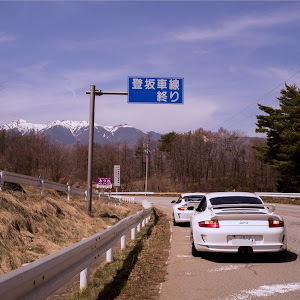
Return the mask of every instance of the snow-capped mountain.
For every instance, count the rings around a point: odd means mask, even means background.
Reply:
[[[60,120],[54,121],[48,124],[37,124],[29,123],[21,119],[19,120],[15,120],[7,125],[0,126],[0,130],[15,130],[19,132],[23,135],[29,134],[32,131],[46,135],[48,135],[51,139],[66,145],[70,145],[79,142],[82,144],[87,144],[89,137],[89,123],[86,121],[74,121],[66,120],[68,121]],[[145,137],[150,133],[152,139],[157,140],[161,137],[161,134],[153,132],[144,132],[132,126],[125,124],[114,126],[101,126],[95,123],[94,128],[94,142],[101,145],[118,143],[126,143],[132,146],[135,145],[140,138]]]
[[[31,131],[38,132],[44,129],[47,125],[41,124],[36,124],[28,123],[24,120],[22,119],[18,119],[20,120],[15,120],[12,122],[8,124],[1,126],[0,129],[11,130],[15,129],[16,130],[23,134],[29,133]]]

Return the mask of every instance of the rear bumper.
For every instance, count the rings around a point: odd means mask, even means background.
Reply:
[[[178,212],[174,213],[174,219],[176,223],[189,223],[191,219],[191,213],[187,213],[183,212],[184,213],[176,213]]]
[[[284,228],[267,228],[263,231],[259,230],[254,230],[250,228],[235,228],[235,230],[225,231],[222,232],[218,229],[209,229],[194,233],[193,239],[196,250],[206,252],[212,252],[237,253],[240,247],[251,247],[254,253],[275,252],[283,251],[287,249],[287,236]],[[245,236],[245,239],[241,238]]]
[[[239,247],[244,247],[245,245],[216,245],[210,245],[196,244],[195,242],[195,247],[197,251],[206,252],[212,252],[233,253],[238,253],[239,249]],[[280,245],[249,245],[252,249],[254,254],[255,253],[259,253],[276,252],[285,251],[287,247],[283,244],[278,244]]]

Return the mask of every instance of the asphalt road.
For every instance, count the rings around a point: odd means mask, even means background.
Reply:
[[[172,226],[172,207],[171,200],[177,199],[173,197],[136,197],[136,199],[146,199],[170,217],[170,228],[172,232],[171,246],[169,259],[167,267],[168,274],[165,281],[161,286],[160,295],[160,300],[173,300],[182,299],[189,300],[210,299],[229,300],[272,299],[285,299],[290,300],[300,299],[300,261],[298,257],[300,254],[300,206],[284,205],[276,205],[276,213],[282,215],[287,226],[288,238],[288,251],[285,258],[279,258],[270,254],[255,254],[251,257],[243,257],[233,254],[217,254],[203,255],[200,257],[192,257],[189,239],[190,226]]]

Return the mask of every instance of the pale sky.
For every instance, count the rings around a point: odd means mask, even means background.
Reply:
[[[184,105],[138,104],[127,103],[127,96],[116,96],[104,95],[96,98],[95,122],[103,126],[112,126],[126,123],[145,131],[153,131],[161,133],[194,131],[199,128],[215,131],[221,126],[229,130],[239,130],[250,136],[255,136],[255,115],[260,113],[257,103],[275,107],[285,82],[300,86],[300,2],[294,1],[229,1],[20,1],[0,1],[0,126],[17,119],[24,119],[29,123],[45,124],[57,120],[89,121],[89,96],[85,93],[92,84],[104,91],[127,92],[128,76],[184,78]]]

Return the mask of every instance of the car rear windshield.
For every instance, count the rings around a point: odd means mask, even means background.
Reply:
[[[183,199],[187,202],[189,202],[194,201],[192,202],[196,201],[200,201],[203,197],[204,196],[194,196],[192,197],[186,197]]]
[[[237,196],[226,196],[228,197],[223,197],[211,198],[210,201],[212,205],[232,204],[263,204],[261,200],[255,197]]]

